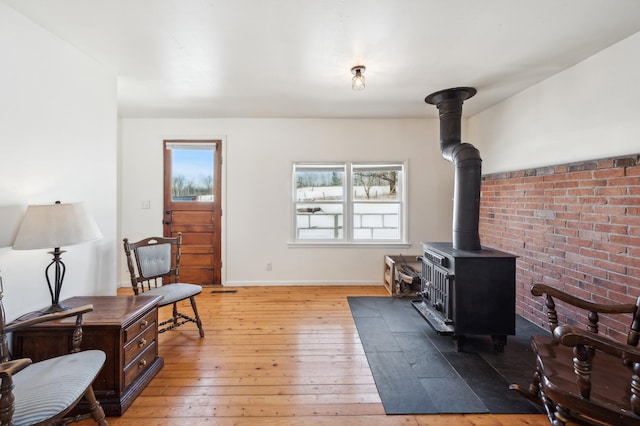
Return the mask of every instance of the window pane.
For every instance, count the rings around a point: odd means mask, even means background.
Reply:
[[[211,149],[198,149],[188,146],[181,148],[173,146],[171,151],[172,163],[172,201],[177,202],[214,202],[213,193],[214,181],[213,183],[214,155],[215,151]]]
[[[307,167],[304,170],[296,169],[295,175],[296,189],[296,201],[343,201],[344,170],[335,168],[325,170],[318,168],[316,171]]]
[[[370,203],[354,203],[353,208],[353,230],[354,240],[398,240],[401,238],[400,229],[400,215],[401,209],[399,203]]]
[[[378,170],[364,169],[354,167],[352,178],[353,196],[355,201],[367,200],[368,201],[395,201],[399,200],[399,193],[398,188],[401,175],[401,171],[395,170],[386,170],[382,169]]]
[[[296,221],[297,237],[300,239],[343,239],[343,204],[319,203],[306,204],[304,203],[296,203]]]

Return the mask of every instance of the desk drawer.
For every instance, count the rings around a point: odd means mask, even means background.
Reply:
[[[137,336],[124,347],[124,365],[127,365],[149,346],[155,341],[156,337],[156,323],[152,322],[147,328],[144,332]]]
[[[155,341],[152,341],[147,347],[133,362],[124,369],[124,388],[126,389],[131,383],[135,382],[136,378],[149,366],[155,361],[157,350]]]
[[[157,309],[154,309],[149,312],[140,318],[124,329],[124,343],[125,345],[129,342],[135,339],[136,337],[150,328],[156,327],[157,315]]]

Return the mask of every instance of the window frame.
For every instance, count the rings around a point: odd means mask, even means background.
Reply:
[[[405,247],[409,245],[407,237],[408,233],[408,161],[381,161],[371,162],[355,161],[333,162],[293,162],[291,174],[292,185],[291,206],[291,227],[290,246],[392,246]],[[397,189],[398,201],[377,201],[382,204],[398,204],[398,239],[390,239],[386,238],[376,239],[354,238],[354,206],[359,203],[375,203],[370,201],[357,200],[354,195],[353,175],[358,168],[393,169],[400,171],[400,176]],[[342,205],[342,236],[338,238],[299,238],[298,208],[299,204],[314,204],[329,203]],[[296,173],[302,169],[321,170],[339,169],[344,170],[342,201],[320,201],[310,202],[297,200],[297,190]]]

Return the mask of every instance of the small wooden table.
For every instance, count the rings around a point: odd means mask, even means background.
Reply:
[[[107,416],[121,416],[163,366],[164,362],[158,355],[157,306],[160,296],[109,296],[75,297],[62,301],[64,305],[71,307],[93,304],[94,310],[83,316],[83,336],[81,349],[100,349],[106,353],[106,363],[93,384],[94,391]],[[14,333],[13,340],[14,358],[28,357],[35,362],[45,359],[69,353],[71,349],[72,336],[75,325],[75,317],[41,324]],[[79,408],[84,408],[81,400]]]

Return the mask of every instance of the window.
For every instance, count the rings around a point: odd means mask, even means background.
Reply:
[[[401,163],[344,163],[324,164],[294,163],[293,168],[294,206],[294,229],[296,242],[378,243],[402,243],[406,241],[405,211],[405,165]]]

